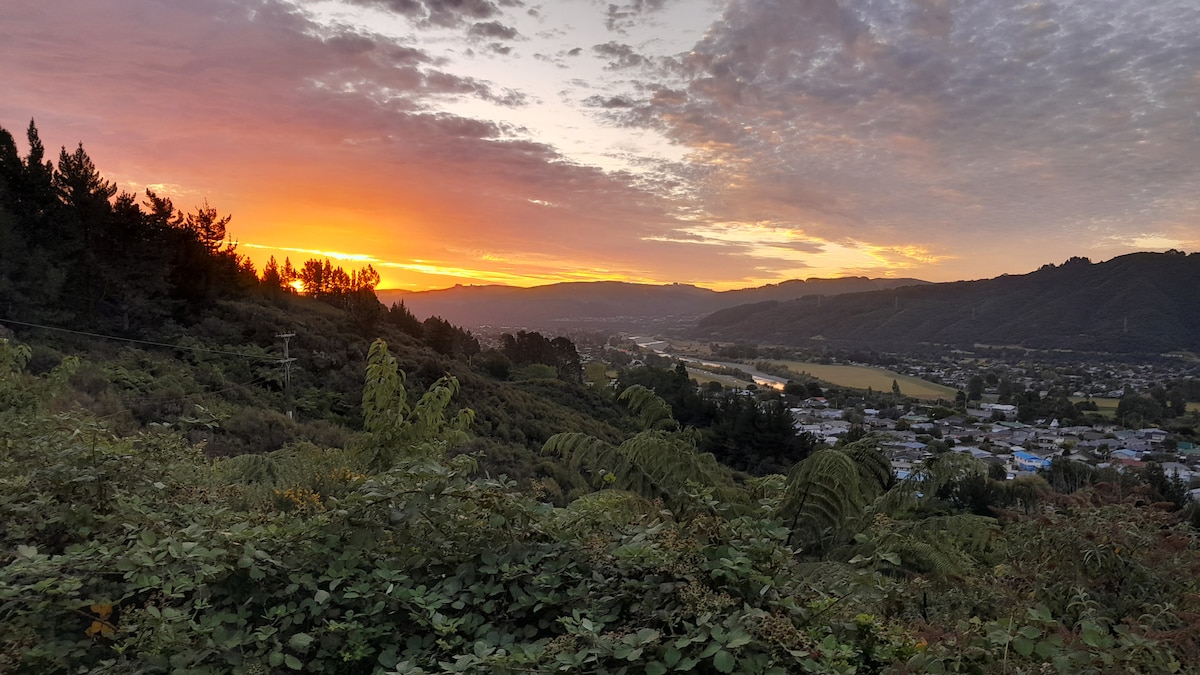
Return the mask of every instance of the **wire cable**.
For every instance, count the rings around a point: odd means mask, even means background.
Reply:
[[[199,392],[178,397],[157,397],[135,398],[131,401],[125,402],[126,405],[139,405],[156,404],[172,402],[189,402],[193,399],[197,399],[208,396],[215,396],[227,393],[242,388],[248,388],[254,385],[269,381],[275,378],[269,376],[260,376],[248,382],[242,383],[234,383],[233,385],[220,390]],[[94,418],[98,421],[106,420],[131,412],[127,407],[119,411]]]
[[[0,323],[8,323],[28,327],[61,332],[90,337],[150,345],[168,348],[232,356],[237,356],[242,358],[278,362],[278,358],[274,357],[255,355],[198,347],[194,347],[107,335],[31,323],[0,317]]]

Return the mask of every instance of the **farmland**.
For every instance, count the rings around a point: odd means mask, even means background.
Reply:
[[[878,368],[852,365],[825,364],[799,361],[772,361],[773,364],[785,367],[799,374],[807,374],[819,380],[840,386],[862,389],[870,388],[879,391],[890,391],[893,381],[897,382],[904,395],[926,400],[945,399],[953,399],[957,393],[956,389],[913,377]]]

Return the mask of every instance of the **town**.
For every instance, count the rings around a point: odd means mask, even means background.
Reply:
[[[1200,387],[1200,363],[1184,354],[1134,359],[1127,356],[1038,353],[1029,350],[980,347],[975,351],[950,350],[913,355],[773,349],[746,345],[699,345],[625,335],[605,341],[581,339],[579,348],[586,365],[600,361],[625,367],[651,366],[670,367],[683,363],[702,391],[729,391],[766,400],[781,396],[786,402],[797,430],[830,447],[875,431],[898,479],[904,479],[934,455],[949,452],[969,453],[988,465],[991,478],[1012,480],[1049,471],[1056,460],[1124,473],[1156,464],[1169,480],[1181,483],[1193,499],[1200,499],[1200,449],[1194,430],[1200,422],[1200,406],[1193,402]],[[945,397],[909,396],[892,380],[898,391],[851,388],[778,366],[790,358],[826,365],[875,370],[882,384],[892,377],[916,378],[945,389]]]

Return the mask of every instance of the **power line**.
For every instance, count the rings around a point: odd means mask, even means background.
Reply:
[[[113,336],[31,323],[0,317],[0,322],[90,337],[150,345],[175,349],[232,356],[237,356],[242,358],[278,362],[277,358],[271,356],[257,355],[195,347]]]
[[[291,338],[296,336],[295,333],[283,333],[275,336],[284,340],[284,356],[279,362],[284,366],[285,372],[285,396],[287,403],[287,409],[286,414],[289,419],[293,418],[291,387],[290,375],[292,362],[297,360],[293,357],[289,357],[289,342]]]
[[[180,396],[133,398],[128,404],[155,404],[173,402],[186,402],[208,396],[216,396],[271,380],[271,376],[259,376],[247,382],[234,384],[228,387],[219,390],[199,392]],[[131,412],[128,408],[113,413],[96,417],[95,420],[105,420]]]

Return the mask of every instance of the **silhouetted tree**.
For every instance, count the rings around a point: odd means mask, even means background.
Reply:
[[[423,324],[408,309],[402,300],[397,303],[393,303],[388,312],[387,317],[387,321],[398,328],[403,332],[415,338],[420,339],[423,337]]]

